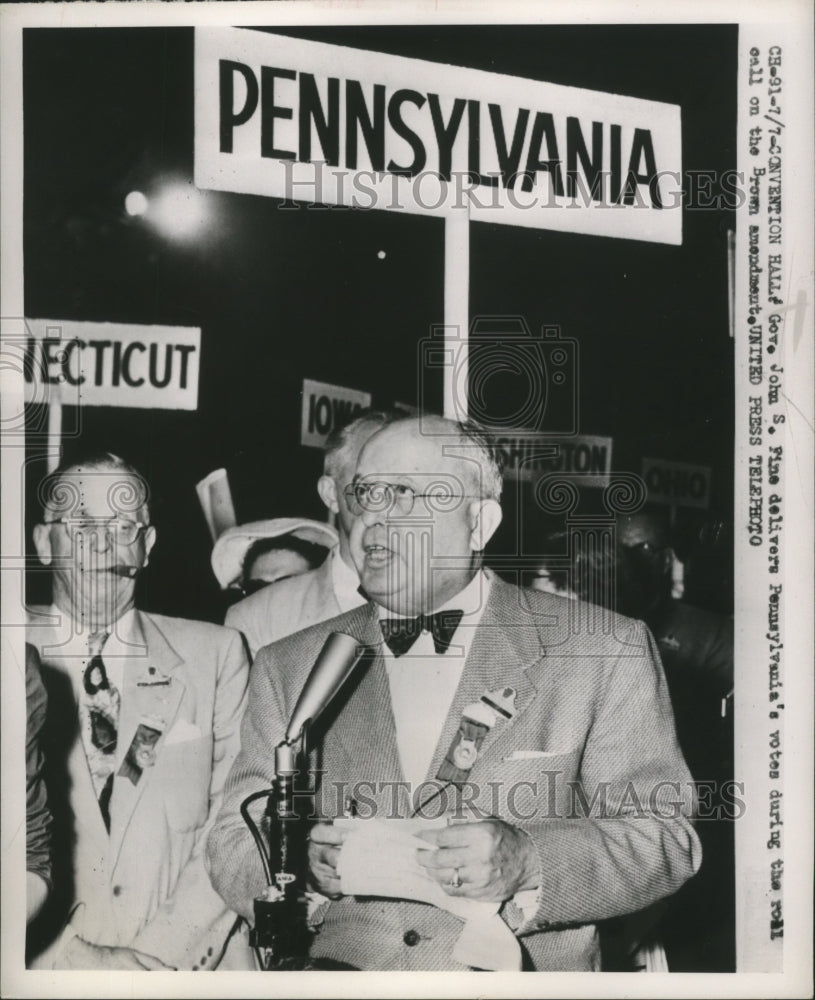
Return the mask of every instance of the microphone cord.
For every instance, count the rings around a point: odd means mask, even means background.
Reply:
[[[410,819],[415,818],[420,815],[420,811],[424,809],[427,805],[436,799],[452,785],[455,783],[451,780],[447,780],[430,795],[412,810]]]
[[[263,870],[268,886],[273,885],[270,861],[268,853],[261,834],[257,826],[248,811],[248,805],[260,798],[267,798],[274,793],[274,788],[254,792],[242,801],[240,808],[241,815],[252,835],[261,858]]]

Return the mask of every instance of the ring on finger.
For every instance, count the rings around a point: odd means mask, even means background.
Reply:
[[[457,889],[461,887],[462,881],[460,875],[460,870],[457,866],[453,872],[453,874],[448,884],[452,888]]]

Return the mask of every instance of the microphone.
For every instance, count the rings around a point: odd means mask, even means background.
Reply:
[[[300,831],[302,820],[295,808],[294,782],[297,772],[298,742],[311,722],[322,713],[348,678],[361,658],[366,647],[356,639],[344,633],[335,632],[329,634],[298,698],[283,739],[275,749],[275,782],[267,806],[269,849],[266,869],[268,889],[254,901],[255,925],[250,934],[250,943],[260,951],[264,969],[301,969],[305,967],[311,938],[301,897],[304,886],[304,870],[307,863],[304,856],[305,836]],[[255,830],[253,834],[263,857],[265,852]],[[251,796],[242,804],[242,812],[250,800]]]
[[[285,744],[291,744],[298,739],[305,725],[319,716],[328,705],[348,678],[364,652],[365,647],[359,640],[345,633],[333,632],[328,636],[297,701],[285,734]]]

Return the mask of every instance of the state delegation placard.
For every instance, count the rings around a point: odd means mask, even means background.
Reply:
[[[189,410],[197,410],[201,335],[200,328],[40,319],[26,319],[26,334],[22,361],[25,402],[50,402],[54,392],[64,405],[103,406]]]
[[[197,28],[195,34],[195,183],[199,187],[270,196],[288,201],[448,215],[467,207],[472,220],[676,244],[682,243],[680,108],[674,105],[238,28]]]

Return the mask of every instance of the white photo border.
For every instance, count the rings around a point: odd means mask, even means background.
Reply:
[[[785,718],[782,728],[784,813],[783,972],[747,973],[765,956],[767,892],[760,887],[767,874],[767,815],[750,807],[737,828],[738,972],[724,975],[643,975],[531,974],[344,973],[303,973],[285,983],[286,996],[640,996],[775,997],[804,995],[812,988],[813,696],[813,491],[813,249],[813,9],[803,0],[740,4],[732,0],[672,4],[560,0],[553,3],[423,2],[287,2],[276,3],[81,3],[3,4],[0,14],[2,281],[2,317],[23,317],[22,29],[27,26],[65,27],[275,23],[292,25],[538,23],[738,23],[740,27],[738,153],[740,170],[749,170],[749,61],[752,48],[765,60],[769,46],[781,46],[784,56],[785,132],[783,304],[787,332],[783,337],[783,404],[784,490],[782,639]],[[23,629],[3,628],[2,663],[2,993],[7,996],[266,996],[271,990],[256,973],[224,973],[192,979],[185,973],[118,974],[29,972],[24,970],[23,867],[24,836],[19,835],[25,800],[23,781],[24,716],[8,707],[23,704]],[[764,801],[773,781],[768,776],[766,662],[767,552],[749,544],[745,498],[749,480],[747,409],[748,246],[749,205],[743,205],[737,219],[736,315],[736,650],[736,763],[761,791],[746,790],[747,801]],[[4,438],[2,452],[2,552],[15,552],[22,518],[20,479],[23,451]],[[13,620],[11,609],[21,607],[22,568],[3,558],[2,622]],[[2,370],[2,428],[21,410],[22,389],[20,373]]]

